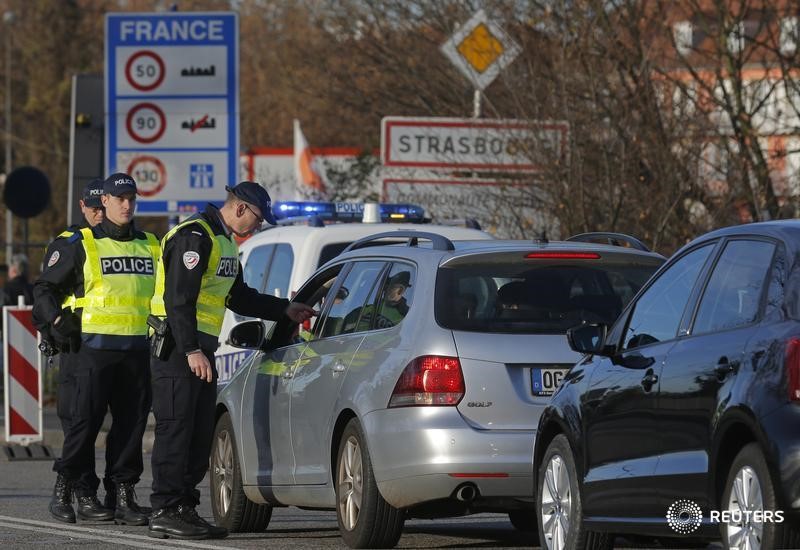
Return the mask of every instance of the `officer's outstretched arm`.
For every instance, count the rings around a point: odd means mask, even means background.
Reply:
[[[289,300],[266,294],[262,294],[246,284],[243,279],[241,265],[240,265],[236,279],[229,293],[226,304],[229,309],[240,315],[278,321],[284,318],[284,313],[289,305]]]

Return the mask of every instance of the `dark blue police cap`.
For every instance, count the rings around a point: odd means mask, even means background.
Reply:
[[[263,218],[267,222],[272,225],[276,225],[277,223],[273,214],[271,206],[271,199],[266,189],[257,183],[249,181],[244,181],[233,187],[229,186],[225,187],[226,191],[231,193],[238,198],[246,202],[259,208]]]
[[[89,182],[84,188],[82,198],[85,206],[92,208],[102,208],[101,197],[104,192],[104,183],[102,179],[96,178]]]
[[[131,193],[135,195],[137,191],[136,184],[132,177],[124,173],[114,173],[107,177],[103,186],[105,195],[106,194],[119,197],[127,193]]]

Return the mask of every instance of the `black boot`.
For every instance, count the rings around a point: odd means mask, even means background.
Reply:
[[[197,513],[195,507],[187,505],[178,505],[178,511],[184,520],[191,524],[206,528],[209,533],[209,538],[215,539],[228,537],[228,531],[226,528],[213,525],[208,522]]]
[[[136,502],[136,497],[133,483],[117,483],[116,506],[114,514],[115,524],[142,526],[148,524],[148,515],[143,512]]]
[[[95,494],[77,497],[77,516],[83,520],[103,521],[107,521],[114,518],[114,512],[102,506]]]
[[[60,521],[70,523],[76,523],[76,519],[75,512],[72,505],[72,489],[70,484],[63,475],[58,474],[54,488],[52,498],[49,505],[49,511],[54,518]]]
[[[210,537],[209,531],[204,527],[186,521],[176,507],[157,509],[151,517],[148,535],[155,538],[200,539],[206,539]]]

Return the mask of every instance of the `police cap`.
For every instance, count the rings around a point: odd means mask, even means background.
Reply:
[[[249,181],[244,181],[235,186],[226,186],[225,189],[241,200],[259,208],[262,216],[265,221],[272,225],[276,225],[276,221],[272,211],[270,196],[264,187],[257,183]]]
[[[91,181],[83,188],[82,199],[86,207],[95,208],[102,208],[101,197],[104,192],[104,184],[103,180],[96,178]]]
[[[107,177],[103,186],[105,195],[106,194],[118,197],[128,193],[136,194],[137,190],[136,183],[132,177],[124,173],[114,173]]]
[[[388,286],[397,285],[401,285],[407,287],[412,286],[410,282],[410,271],[400,271],[388,279]]]

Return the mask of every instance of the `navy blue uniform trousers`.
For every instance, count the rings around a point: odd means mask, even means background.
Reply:
[[[197,377],[189,368],[186,356],[175,346],[166,361],[151,358],[151,370],[153,393],[153,412],[156,420],[155,439],[152,454],[152,465],[153,481],[151,497],[151,504],[154,510],[185,504],[195,506],[199,503],[200,492],[197,487],[204,477],[208,468],[213,437],[217,382],[213,351],[203,350],[210,363],[214,375],[211,383]]]
[[[151,404],[151,390],[147,350],[97,350],[84,345],[78,352],[64,357],[68,366],[63,375],[64,386],[59,387],[59,412],[65,437],[61,458],[54,464],[54,470],[70,480],[78,495],[96,494],[99,481],[94,473],[95,458],[95,442],[108,409],[112,416],[112,425],[106,440],[106,477],[115,483],[137,483],[143,471],[142,440]],[[107,491],[111,489],[110,483],[105,483]]]

